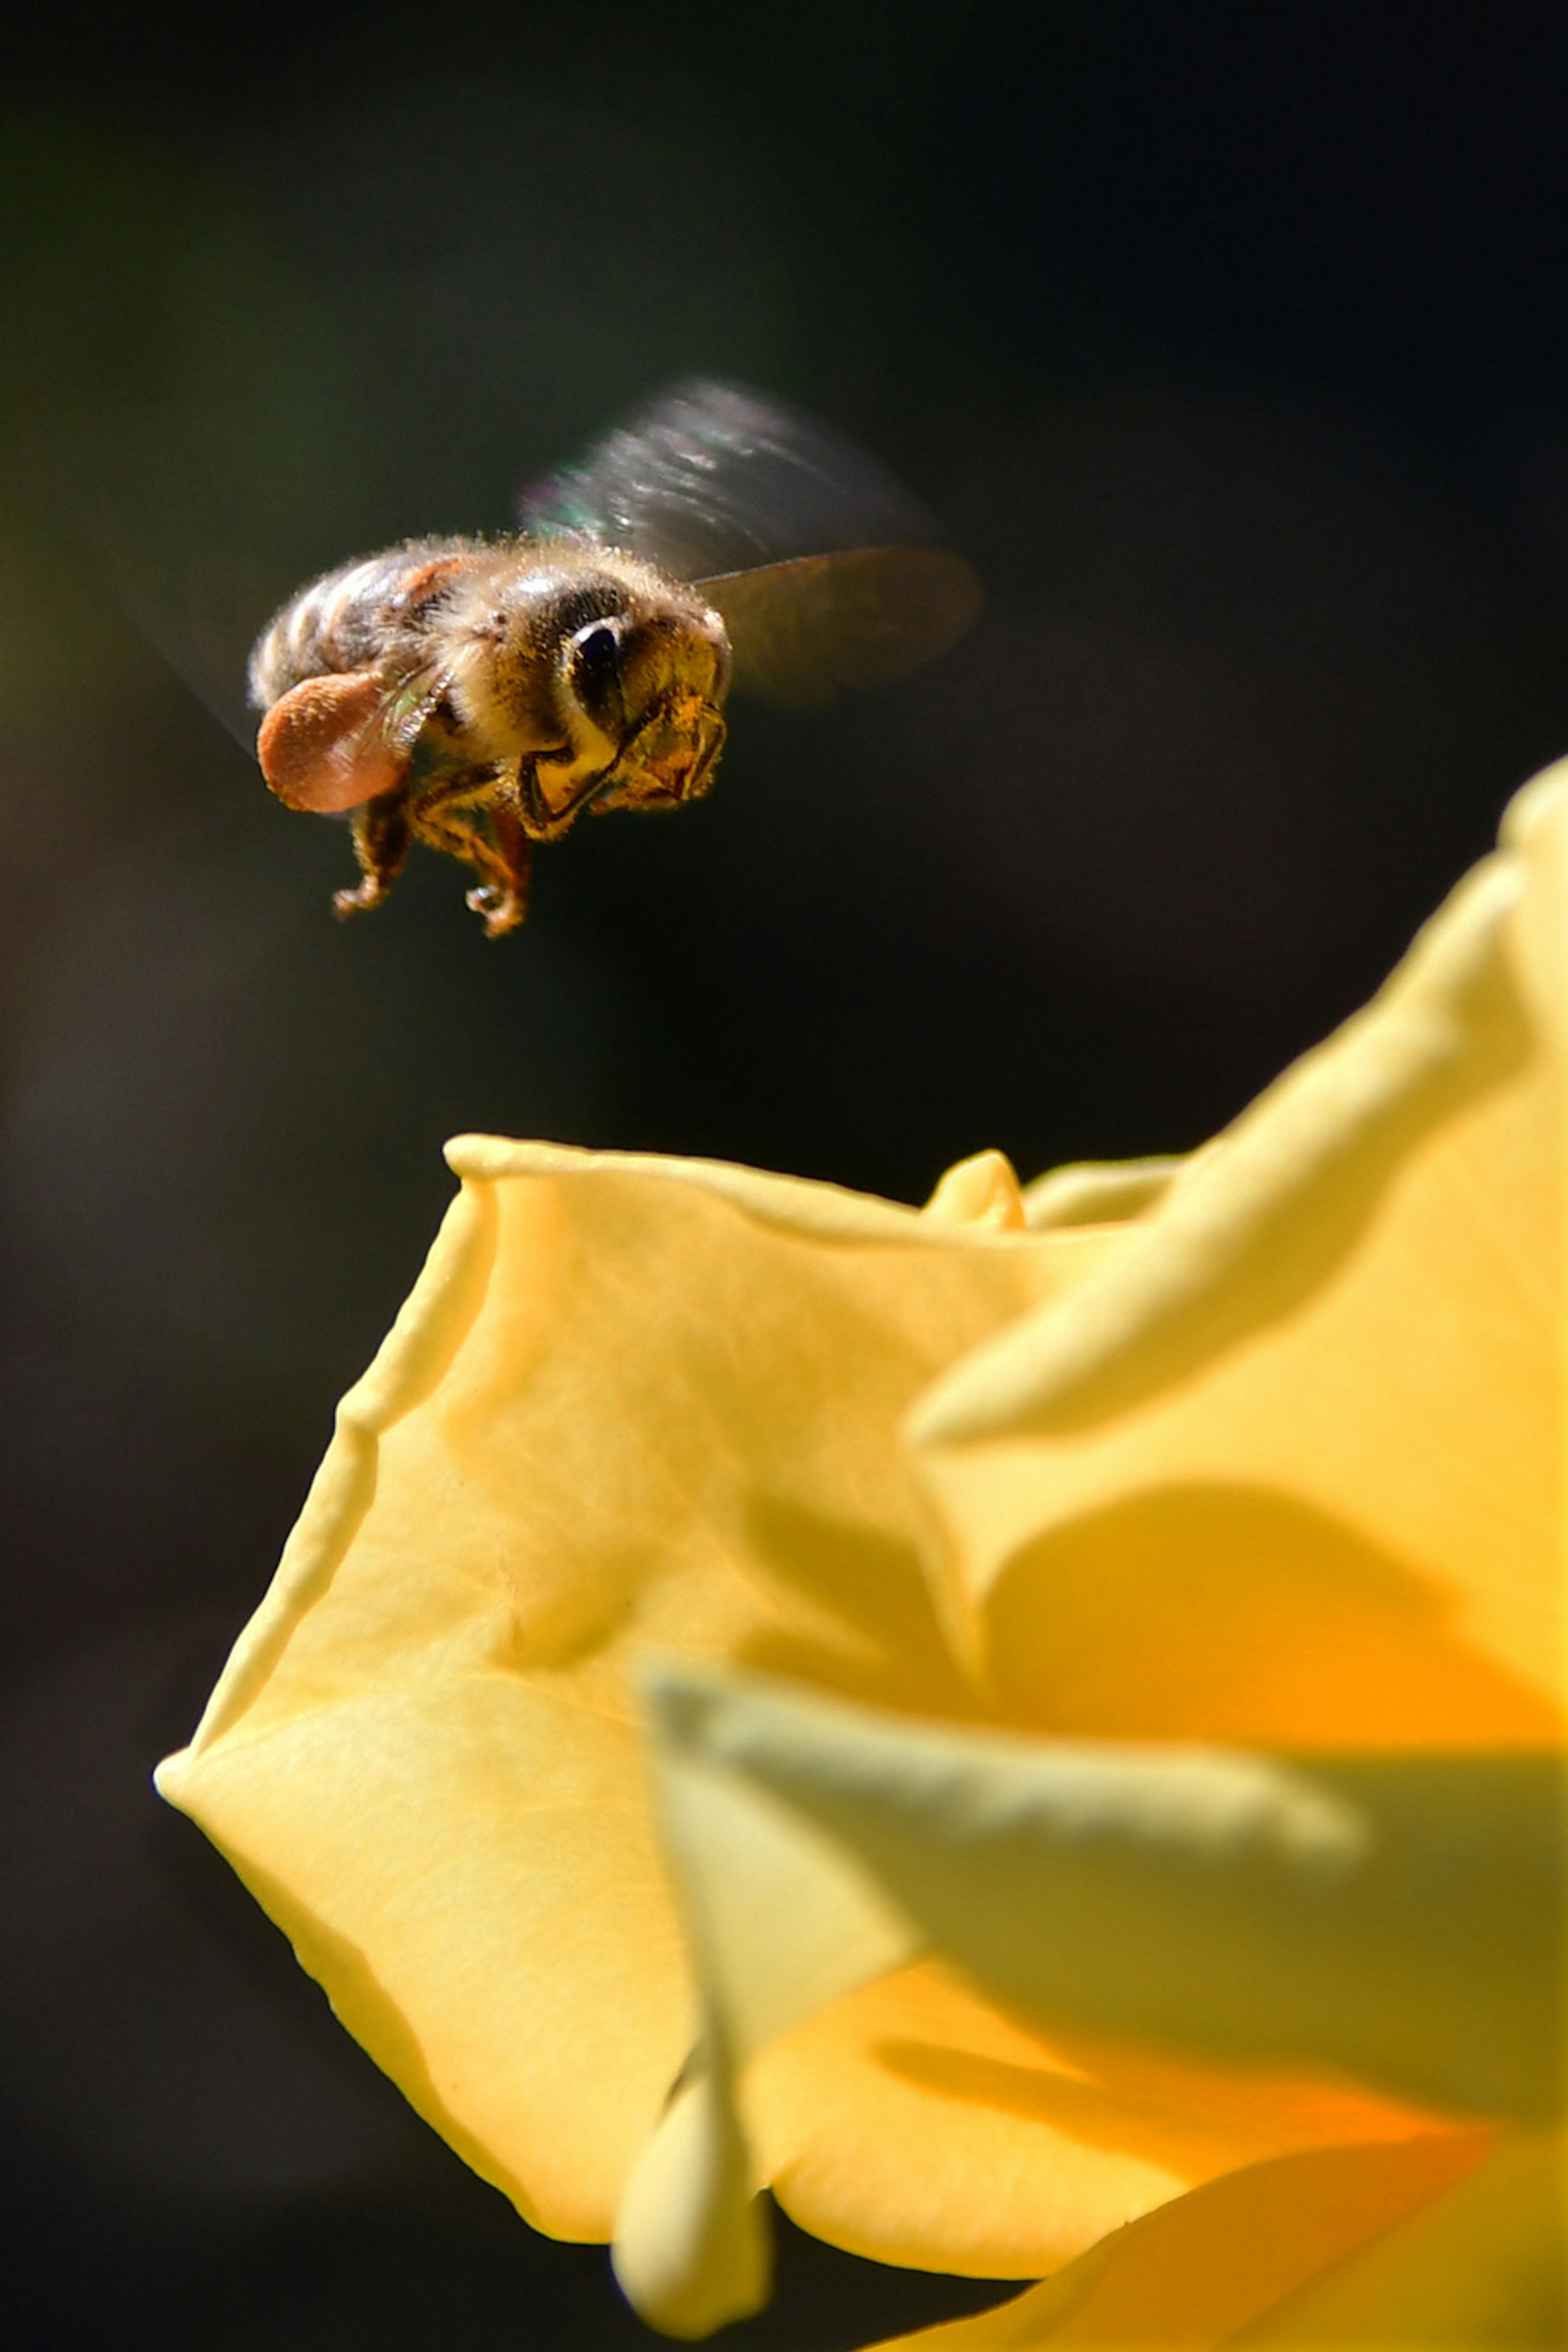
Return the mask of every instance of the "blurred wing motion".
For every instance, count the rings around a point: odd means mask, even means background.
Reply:
[[[736,686],[788,708],[821,708],[830,705],[839,687],[872,687],[896,682],[942,654],[973,625],[981,605],[981,587],[972,566],[955,552],[929,547],[891,546],[807,556],[695,583],[724,620],[734,659]]]
[[[711,577],[798,556],[896,544],[928,544],[940,535],[929,512],[889,471],[833,429],[741,387],[698,380],[673,386],[572,465],[523,495],[521,525],[529,535],[572,537],[626,550],[685,581]]]
[[[928,510],[885,468],[833,429],[740,387],[697,380],[674,387],[600,443],[582,460],[528,492],[520,506],[525,533],[621,548],[700,588],[722,615],[732,642],[737,686],[796,707],[830,703],[837,686],[891,683],[939,655],[970,625],[980,608],[979,583],[963,559],[931,545],[939,533]]]
[[[95,516],[78,531],[91,551],[100,580],[132,628],[248,759],[255,740],[255,719],[238,686],[259,619],[280,602],[279,574],[237,558],[196,557],[178,549],[158,549],[149,538]]]

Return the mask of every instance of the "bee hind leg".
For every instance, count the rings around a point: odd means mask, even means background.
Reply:
[[[411,840],[405,793],[401,782],[395,790],[374,797],[353,813],[353,839],[363,878],[357,887],[334,893],[332,909],[341,920],[378,906],[385,898],[406,861]]]

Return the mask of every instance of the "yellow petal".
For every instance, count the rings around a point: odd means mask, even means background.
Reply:
[[[1485,2135],[1440,2135],[1373,2146],[1308,2151],[1233,2172],[1131,2223],[1047,2284],[988,2313],[892,2340],[886,2352],[1030,2352],[1037,2347],[1169,2347],[1169,2352],[1209,2352],[1311,2279],[1452,2187],[1476,2166],[1490,2144]],[[1367,2344],[1397,2340],[1374,2331],[1355,2340]]]
[[[986,1645],[999,1714],[1056,1731],[1231,1738],[1250,1744],[1532,1745],[1561,1738],[1563,1711],[1565,1133],[1563,950],[1568,771],[1534,786],[1501,851],[1460,887],[1373,1005],[1279,1082],[1222,1139],[1186,1165],[1069,1303],[1047,1302],[942,1377],[910,1418],[913,1455],[942,1523],[950,1605]]]
[[[863,1987],[789,2032],[752,2063],[740,2093],[758,2168],[792,2220],[832,2242],[875,2259],[979,2277],[1028,2279],[1057,2269],[1126,2222],[1198,2184],[1283,2150],[1409,2135],[1430,2127],[1430,2118],[1331,2077],[1288,2069],[1226,2069],[1114,2038],[1005,2014],[956,1976],[928,1962]]]
[[[1079,1162],[1054,1169],[1025,1188],[1021,1196],[1026,1224],[1037,1231],[1123,1220],[1142,1214],[1163,1199],[1186,1161],[1180,1157],[1162,1156],[1121,1162]]]
[[[1014,1169],[1004,1154],[991,1150],[971,1157],[945,1171],[922,1212],[927,1218],[941,1223],[967,1224],[998,1232],[1022,1232],[1026,1224],[1024,1204]]]
[[[752,1783],[772,1831],[737,1842],[732,1762],[698,1757],[661,1834],[651,1807],[636,1677],[652,1656],[780,1678],[856,1705],[907,1750],[984,1726],[1026,1735],[1031,1769],[1067,1735],[1298,1748],[1262,1774],[1231,1759],[1220,1817],[1245,1784],[1278,1880],[1293,1839],[1349,1879],[1390,1826],[1361,1773],[1379,1749],[1463,1753],[1562,1741],[1563,1192],[1568,778],[1558,772],[1515,803],[1503,846],[1442,911],[1382,997],[1207,1150],[1181,1163],[1061,1171],[1021,1195],[999,1154],[960,1165],[923,1213],[745,1171],[467,1139],[453,1153],[465,1190],[397,1331],[354,1392],[275,1583],[165,1788],[226,1849],[367,2046],[468,2159],[559,2234],[603,2236],[619,2207],[623,2275],[662,2326],[693,2334],[755,2304],[766,2273],[755,2183],[837,2242],[896,2261],[1036,2276],[1188,2189],[1289,2149],[1409,2137],[1429,2119],[1321,2069],[1215,2062],[1211,2045],[1260,2051],[1309,1977],[1234,1869],[1226,1899],[1263,1957],[1244,1981],[1231,1944],[1187,1923],[1163,1971],[1125,1935],[1078,1942],[1078,1990],[1016,1972],[1050,1937],[997,1925],[994,1863],[1018,1822],[910,1816],[908,1780],[847,1784],[837,1734],[829,1806]],[[1495,2095],[1427,2065],[1447,1994],[1428,1852],[1409,1919],[1384,1918],[1384,1978],[1368,1993],[1367,1936],[1342,1937],[1310,2048],[1459,2098]],[[1456,2022],[1453,2048],[1522,2052],[1542,2038],[1500,1962],[1476,2009],[1500,2045]],[[681,1842],[731,1860],[734,1885],[709,1901]],[[1172,1859],[1136,1807],[1122,1815],[1122,1858]],[[1117,2036],[1154,2021],[1189,2051]]]
[[[240,1643],[191,1748],[163,1766],[159,1785],[219,1843],[374,2056],[469,2161],[558,2235],[603,2237],[696,2033],[693,1979],[651,1817],[628,1675],[650,1652],[748,1662],[901,1711],[972,1719],[984,1704],[943,1641],[919,1559],[917,1515],[896,1433],[900,1414],[934,1372],[1118,1243],[1115,1230],[1032,1236],[935,1224],[910,1209],[743,1171],[471,1139],[453,1150],[465,1190],[392,1339],[342,1409],[338,1433],[267,1601]]]
[[[1568,2321],[1568,2162],[1561,2136],[1541,2134],[1507,2142],[1458,2186],[1236,2336],[1237,2345],[1307,2347],[1390,2346],[1450,2347],[1452,2352],[1479,2352],[1486,2346],[1543,2347],[1563,2343]]]

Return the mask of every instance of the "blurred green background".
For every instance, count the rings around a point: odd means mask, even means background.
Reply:
[[[642,2342],[596,2252],[543,2244],[436,2144],[352,2046],[220,1863],[147,1792],[150,1762],[181,1739],[272,1565],[346,1386],[407,1290],[450,1190],[438,1146],[461,1129],[736,1158],[918,1200],[950,1159],[994,1143],[1020,1166],[1194,1145],[1371,991],[1531,770],[1568,748],[1568,18],[1558,5],[1122,0],[799,0],[788,10],[650,5],[93,9],[60,0],[0,37],[0,979],[4,1049],[0,2126],[10,2339],[31,2347],[481,2347]],[[487,944],[447,863],[419,857],[384,911],[343,929],[326,906],[353,866],[342,828],[281,810],[218,721],[255,626],[306,575],[405,533],[504,527],[515,491],[675,374],[733,375],[817,410],[903,472],[983,571],[990,602],[974,636],[910,686],[810,719],[739,708],[716,793],[675,821],[595,824],[541,859],[528,930]],[[733,2340],[824,2352],[984,2301],[987,2292],[882,2273],[790,2239],[778,2307]]]

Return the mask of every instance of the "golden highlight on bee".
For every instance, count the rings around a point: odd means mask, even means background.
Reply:
[[[889,474],[826,428],[733,387],[698,383],[678,388],[522,502],[523,533],[494,541],[458,537],[414,541],[332,570],[298,593],[265,629],[250,657],[250,700],[262,713],[257,753],[270,790],[292,808],[349,814],[363,879],[332,901],[341,917],[381,904],[416,840],[461,860],[479,877],[467,900],[494,938],[525,920],[533,845],[560,839],[584,811],[675,809],[708,792],[726,737],[724,705],[732,683],[782,704],[822,704],[841,686],[892,682],[947,648],[978,611],[979,586],[963,558],[931,544],[931,519]]]

